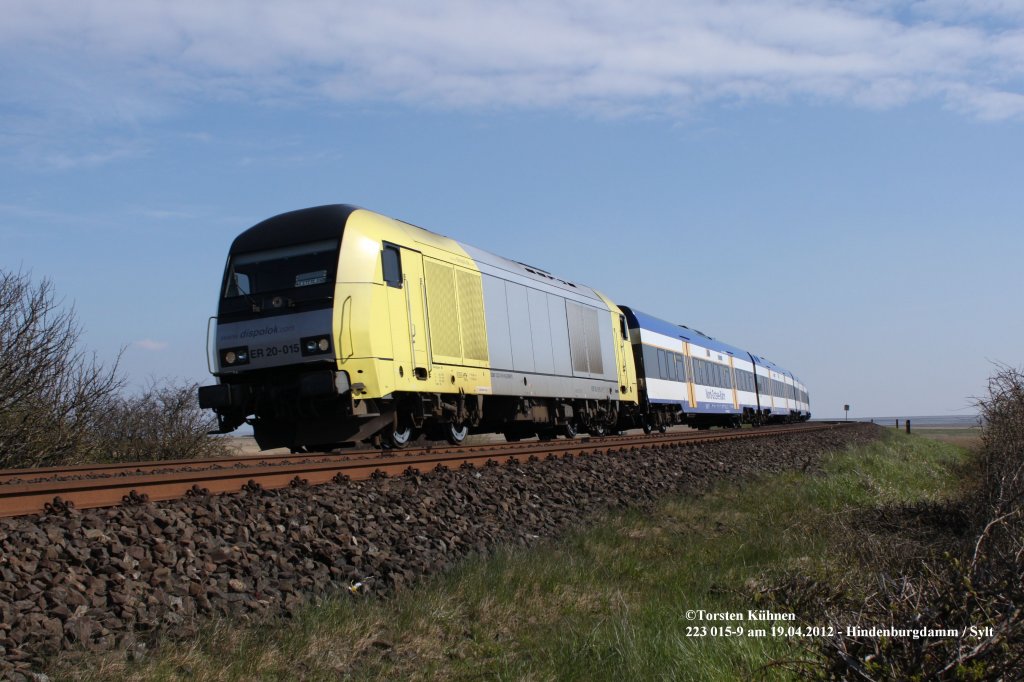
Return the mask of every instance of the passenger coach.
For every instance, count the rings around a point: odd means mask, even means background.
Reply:
[[[645,430],[681,423],[700,428],[715,426],[736,427],[744,423],[759,424],[773,422],[804,420],[811,416],[805,387],[789,372],[766,360],[741,349],[718,341],[684,325],[675,325],[623,305],[637,369],[641,411]]]

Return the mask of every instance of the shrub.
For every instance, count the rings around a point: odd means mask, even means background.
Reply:
[[[81,332],[73,308],[64,308],[57,299],[49,279],[34,285],[26,274],[0,271],[0,467],[49,465],[83,460],[88,457],[92,424],[125,383],[118,373],[116,360],[112,367],[105,367],[79,347]]]
[[[833,680],[999,680],[1020,679],[1024,663],[1024,584],[1021,577],[1024,573],[1024,374],[1019,370],[1000,366],[989,382],[989,395],[977,402],[984,421],[983,446],[976,458],[976,481],[968,481],[961,498],[940,504],[874,510],[898,531],[893,541],[868,555],[861,567],[875,582],[865,601],[854,603],[839,586],[834,590],[807,589],[794,580],[791,589],[775,599],[818,623],[824,615],[837,631],[808,661],[796,666],[804,676]],[[907,563],[899,542],[899,533],[911,544],[923,541],[918,522],[922,516],[939,520],[941,532],[928,541],[923,561]],[[872,636],[861,632],[847,633],[846,626],[904,629],[957,629],[959,635],[922,638],[907,636]],[[848,522],[852,545],[868,546],[867,538],[858,538],[857,522]],[[859,509],[856,516],[861,519],[871,515]]]
[[[80,347],[81,331],[73,308],[62,306],[49,279],[35,284],[27,274],[0,271],[0,468],[56,465],[97,461],[126,461],[211,456],[222,451],[220,442],[205,435],[215,425],[213,417],[200,410],[195,399],[195,385],[172,383],[161,387],[152,382],[139,396],[124,395],[125,378],[118,372],[118,360],[108,367]]]
[[[209,412],[200,409],[196,400],[197,384],[172,382],[159,385],[153,382],[138,396],[113,398],[95,430],[93,448],[100,460],[125,461],[184,459],[215,456],[224,452],[220,440],[211,438],[206,433],[216,427],[216,418]]]

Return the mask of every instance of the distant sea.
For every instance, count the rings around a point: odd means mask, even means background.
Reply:
[[[965,428],[980,425],[980,415],[970,415],[910,416],[864,417],[851,417],[850,421],[868,422],[872,421],[877,424],[895,426],[897,418],[902,428],[907,419],[911,420],[912,426],[931,427]],[[845,417],[840,416],[823,419],[823,421],[842,421]]]

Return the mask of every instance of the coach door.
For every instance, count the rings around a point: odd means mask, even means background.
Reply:
[[[697,406],[696,400],[695,377],[693,361],[691,355],[691,350],[690,343],[684,340],[684,354],[686,366],[687,380],[687,394],[689,406],[691,410],[695,410]]]

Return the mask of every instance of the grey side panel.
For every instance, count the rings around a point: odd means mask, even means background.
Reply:
[[[554,374],[554,364],[552,350],[550,322],[548,311],[548,302],[549,294],[533,289],[528,289],[531,334],[533,347],[535,372],[549,374]]]
[[[567,316],[573,372],[574,376],[593,377],[604,377],[608,375],[615,379],[612,341],[608,324],[601,326],[602,316],[606,311],[569,301],[565,302]],[[603,343],[608,345],[607,352],[603,348]]]
[[[601,327],[599,323],[598,315],[597,311],[591,308],[584,308],[584,327],[586,334],[587,351],[589,370],[592,375],[604,376],[605,368],[604,358],[601,351],[602,340]]]
[[[583,307],[567,300],[565,304],[568,323],[568,327],[573,374],[579,376],[589,376],[589,368],[586,347]]]
[[[488,275],[483,275],[483,284],[484,306],[487,328],[488,348],[491,368],[513,370],[513,361],[511,339],[510,335],[505,284],[504,280]]]
[[[565,299],[552,294],[548,299],[548,310],[551,333],[554,370],[557,375],[572,376],[572,364],[570,350],[568,324],[566,314]]]
[[[509,323],[513,362],[513,368],[518,371],[533,372],[534,368],[533,348],[531,332],[530,317],[527,289],[522,285],[506,282],[506,291]]]
[[[612,381],[618,381],[618,376],[615,358],[615,349],[614,344],[618,343],[619,338],[617,330],[609,325],[608,317],[602,310],[597,316],[599,327],[600,349],[603,365],[603,377]]]
[[[601,379],[565,377],[532,374],[521,372],[491,371],[492,391],[494,395],[571,398],[602,400],[609,399],[617,401],[619,397],[617,382],[611,382]]]

